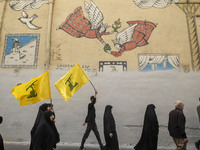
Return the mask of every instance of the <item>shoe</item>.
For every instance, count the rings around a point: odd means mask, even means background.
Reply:
[[[199,146],[198,142],[195,142],[195,146],[197,149],[198,150],[199,150]]]
[[[86,148],[79,148],[79,150],[86,150]]]

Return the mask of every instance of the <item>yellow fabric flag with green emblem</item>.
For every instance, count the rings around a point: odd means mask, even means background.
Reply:
[[[29,82],[20,84],[20,85],[14,87],[11,92],[14,96],[14,97],[20,101],[20,105],[28,105],[36,103],[39,101],[45,100],[47,99],[51,99],[51,94],[49,78],[49,71],[47,71],[37,78],[32,78]]]
[[[76,64],[67,74],[58,80],[55,84],[55,86],[65,100],[66,101],[73,96],[73,94],[79,90],[83,85],[89,81],[89,79],[79,64]]]

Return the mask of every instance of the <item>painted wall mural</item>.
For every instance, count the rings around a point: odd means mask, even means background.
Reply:
[[[38,26],[32,23],[34,19],[38,17],[38,15],[37,14],[33,14],[30,18],[29,15],[23,10],[27,10],[38,9],[44,4],[48,4],[49,3],[48,0],[11,0],[9,4],[10,8],[15,11],[21,11],[22,9],[21,15],[23,16],[17,19],[21,22],[21,23],[26,25],[29,29],[33,30],[37,30],[41,28],[41,27]]]
[[[84,16],[83,11],[81,6],[80,6],[74,10],[74,12],[70,14],[67,18],[57,29],[61,29],[68,33],[70,35],[77,38],[85,37],[88,38],[97,38],[104,46],[104,51],[110,54],[115,57],[118,57],[122,55],[124,51],[128,51],[132,50],[137,47],[145,46],[145,45],[149,43],[147,42],[153,30],[156,26],[155,24],[149,21],[129,21],[127,22],[129,26],[130,27],[126,28],[119,32],[118,31],[119,28],[121,28],[121,24],[120,19],[116,20],[112,26],[113,30],[114,31],[108,32],[105,31],[109,27],[108,24],[104,24],[103,21],[104,17],[102,13],[94,3],[92,0],[91,0],[91,4],[84,2],[85,7],[85,11],[88,13],[90,20],[86,19]],[[116,40],[112,40],[115,48],[118,50],[116,51],[111,51],[111,48],[109,44],[102,39],[103,34],[104,35],[109,35],[115,33],[113,32],[118,32],[116,36]]]
[[[147,42],[150,37],[153,30],[156,26],[154,23],[147,21],[129,21],[127,22],[129,26],[129,27],[121,31],[116,34],[116,39],[114,40],[113,41],[115,48],[119,51],[112,51],[110,52],[112,56],[118,57],[122,55],[124,51],[129,51],[134,49],[137,47],[145,46],[149,43]]]
[[[56,70],[64,70],[68,71],[73,68],[76,64],[60,64],[56,66]],[[81,65],[81,66],[84,71],[91,72],[95,72],[96,74],[97,70],[97,69],[89,65]]]
[[[7,68],[36,68],[37,64],[38,56],[38,51],[40,36],[39,34],[7,34],[5,38],[5,43],[2,61],[2,67]]]
[[[99,64],[99,72],[126,72],[127,70],[127,62],[125,61],[100,61]]]
[[[160,54],[139,54],[139,70],[142,71],[150,71],[165,70],[169,70],[174,69],[179,71],[180,69],[180,60],[179,55]]]
[[[200,71],[200,49],[198,39],[197,29],[196,22],[196,14],[199,9],[200,5],[200,2],[196,2],[186,1],[184,2],[176,3],[177,6],[185,13],[186,17],[187,24],[188,30],[188,36],[189,40],[190,48],[192,62],[192,70],[195,71]]]
[[[103,22],[104,18],[103,14],[94,3],[95,2],[91,1],[91,4],[84,2],[85,7],[85,11],[88,13],[89,19],[89,20],[84,17],[83,11],[81,6],[75,9],[73,13],[70,14],[67,18],[57,29],[61,29],[68,33],[70,35],[74,37],[79,38],[84,37],[92,39],[96,38],[104,45],[104,49],[106,50],[110,50],[110,46],[102,39],[102,36],[105,35],[113,34],[115,32],[106,32],[107,27],[108,29],[108,24],[104,24]]]
[[[179,0],[133,0],[133,1],[138,7],[143,8],[149,8],[153,7],[160,8],[165,8],[172,4],[173,3],[179,2]]]
[[[149,8],[153,7],[160,8],[165,8],[171,4],[174,3],[185,13],[186,17],[187,24],[188,28],[188,35],[190,47],[192,63],[192,70],[195,71],[199,71],[200,69],[200,50],[198,40],[196,22],[195,17],[197,16],[196,13],[198,10],[200,6],[200,2],[196,1],[192,1],[184,0],[183,1],[177,0],[139,0],[133,0],[134,3],[139,7],[144,9],[145,8]]]
[[[47,4],[49,3],[48,0],[11,0],[9,4],[9,5],[11,8],[12,9],[16,11],[19,11],[24,9],[25,10],[37,9],[41,7],[43,4]]]
[[[35,18],[39,17],[35,14],[33,16],[29,17],[28,18],[28,14],[23,10],[21,14],[22,14],[22,18],[21,16],[18,20],[22,23],[26,25],[29,29],[36,30],[40,29],[42,27],[39,27],[33,24],[32,22]]]

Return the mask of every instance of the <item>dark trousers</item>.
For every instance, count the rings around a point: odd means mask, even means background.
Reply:
[[[93,123],[87,123],[87,127],[83,137],[82,140],[80,148],[83,149],[84,148],[84,144],[89,135],[91,131],[91,129],[94,133],[101,148],[103,147],[103,145],[101,141],[99,132],[98,131],[96,123],[95,122]]]
[[[195,141],[195,147],[199,150],[200,150],[200,141],[199,139],[196,143]]]

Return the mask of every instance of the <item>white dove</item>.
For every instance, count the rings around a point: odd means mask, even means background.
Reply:
[[[22,17],[19,18],[18,20],[19,20],[24,24],[26,24],[29,29],[36,30],[40,29],[42,27],[39,27],[33,24],[32,23],[33,20],[38,17],[35,13],[32,17],[28,18],[28,15],[23,9],[22,13]]]

